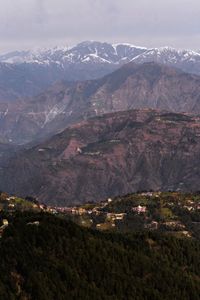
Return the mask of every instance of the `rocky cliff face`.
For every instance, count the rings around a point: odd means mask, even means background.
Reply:
[[[7,163],[1,171],[0,178],[0,188],[11,193],[16,193],[23,196],[30,195],[38,197],[40,201],[53,204],[64,205],[70,205],[76,203],[81,203],[91,200],[100,200],[105,198],[140,190],[199,190],[200,174],[199,170],[200,134],[200,118],[181,114],[160,112],[152,110],[131,111],[114,113],[82,122],[72,126],[43,144],[21,152]]]
[[[163,109],[174,112],[200,113],[200,77],[182,72],[173,68],[153,63],[146,63],[142,65],[136,65],[133,63],[129,63],[115,72],[100,79],[74,83],[58,83],[51,87],[48,91],[29,101],[20,101],[16,103],[5,104],[1,104],[0,123],[0,137],[18,143],[22,143],[29,142],[34,139],[43,138],[56,133],[73,123],[88,118],[107,113],[132,109],[141,109],[146,108],[159,109]]]

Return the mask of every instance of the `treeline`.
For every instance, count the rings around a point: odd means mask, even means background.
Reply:
[[[134,233],[126,235],[114,233],[105,233],[82,228],[69,221],[62,220],[50,215],[25,213],[18,214],[9,220],[10,224],[5,231],[0,242],[0,299],[9,300],[67,300],[93,300],[169,300],[200,300],[200,243],[192,239],[177,239],[172,237],[150,233]],[[41,223],[34,223],[34,221],[38,221]]]

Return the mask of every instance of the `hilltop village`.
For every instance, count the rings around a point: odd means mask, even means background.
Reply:
[[[83,205],[71,207],[59,207],[49,206],[39,203],[36,199],[29,197],[24,199],[14,196],[10,196],[5,193],[0,193],[0,236],[9,223],[9,217],[18,211],[31,211],[49,213],[59,217],[69,219],[82,226],[94,229],[103,230],[108,230],[124,232],[146,230],[163,232],[182,237],[195,237],[200,238],[200,193],[195,193],[163,192],[142,192],[114,198],[109,198],[99,203],[87,203]]]

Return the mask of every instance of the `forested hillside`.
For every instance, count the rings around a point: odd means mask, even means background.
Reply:
[[[94,231],[80,227],[74,224],[50,215],[42,214],[25,213],[8,217],[9,225],[5,230],[0,241],[0,299],[12,300],[16,299],[25,300],[64,300],[68,299],[123,300],[141,299],[166,300],[170,299],[183,300],[199,300],[200,290],[200,243],[192,239],[178,239],[164,235],[159,235],[151,233],[134,233],[127,235],[105,232]]]

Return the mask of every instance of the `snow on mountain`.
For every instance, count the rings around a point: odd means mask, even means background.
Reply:
[[[200,75],[200,53],[189,50],[179,50],[169,47],[165,47],[148,49],[144,47],[139,47],[131,44],[125,43],[112,44],[94,41],[85,41],[73,47],[56,47],[47,49],[35,49],[27,51],[16,51],[0,55],[0,102],[5,101],[14,101],[17,99],[35,96],[42,92],[55,82],[64,80],[69,82],[95,79],[100,78],[114,71],[121,66],[132,61],[139,64],[147,62],[155,62],[168,65],[179,68],[188,73]]]
[[[53,62],[55,63],[59,63],[63,55],[63,53],[69,50],[65,47],[61,48],[55,47],[56,48],[48,49],[37,49],[25,51],[18,51],[12,52],[2,55],[0,55],[0,62],[13,63],[13,64],[30,63],[37,63],[48,64]]]
[[[163,47],[159,48],[155,48],[149,49],[143,53],[132,59],[132,61],[137,63],[152,62],[152,61],[165,64],[175,64],[193,62],[200,62],[200,53],[190,50],[178,50],[174,48],[168,47]]]
[[[55,64],[65,69],[67,67],[74,64],[105,65],[122,65],[131,61],[138,63],[150,62],[152,61],[165,64],[177,66],[188,72],[200,74],[200,53],[190,50],[179,50],[169,47],[165,47],[148,49],[144,47],[140,47],[127,43],[122,43],[112,44],[94,41],[87,41],[80,43],[73,47],[56,47],[48,49],[37,49],[26,51],[17,51],[8,53],[0,56],[0,62],[12,64],[17,64],[26,63],[31,64],[50,65]]]
[[[60,64],[83,63],[88,63],[119,64],[126,61],[128,62],[136,56],[142,53],[148,49],[140,47],[125,43],[112,45],[112,44],[93,41],[85,41],[71,48],[65,47],[57,47],[49,49],[40,49],[25,51],[17,51],[8,53],[0,56],[0,62],[12,63],[16,64],[25,63],[40,63],[46,64],[55,63]]]

